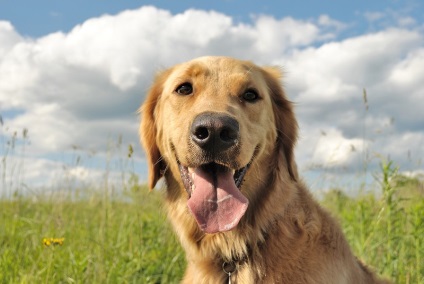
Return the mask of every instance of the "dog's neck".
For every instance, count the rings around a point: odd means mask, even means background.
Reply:
[[[227,274],[229,273],[233,273],[237,272],[237,269],[244,264],[249,261],[252,257],[253,252],[253,248],[261,250],[268,237],[268,233],[264,232],[261,234],[263,235],[263,239],[258,241],[253,245],[246,243],[245,245],[247,249],[246,253],[242,254],[243,255],[234,256],[229,260],[221,256],[221,260],[223,272]]]

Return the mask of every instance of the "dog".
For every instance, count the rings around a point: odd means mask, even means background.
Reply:
[[[182,283],[335,283],[387,283],[378,278],[354,256],[338,224],[313,198],[299,176],[294,154],[298,128],[292,104],[287,98],[280,82],[283,73],[276,67],[260,67],[250,62],[227,57],[212,56],[199,58],[175,66],[158,73],[141,108],[140,138],[146,152],[149,173],[148,186],[152,189],[163,176],[166,186],[166,206],[168,217],[186,253],[187,266]]]

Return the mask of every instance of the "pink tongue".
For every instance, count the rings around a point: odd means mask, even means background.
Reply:
[[[246,211],[248,204],[247,198],[243,196],[236,186],[231,172],[220,172],[216,174],[216,182],[213,181],[213,173],[207,172],[198,167],[192,175],[194,186],[191,196],[187,203],[199,226],[204,232],[209,233],[223,232],[233,229],[237,224]]]

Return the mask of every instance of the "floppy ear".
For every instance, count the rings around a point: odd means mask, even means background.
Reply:
[[[297,167],[294,156],[294,147],[297,141],[298,125],[294,113],[292,103],[287,99],[281,83],[282,71],[277,67],[263,67],[264,74],[272,100],[277,132],[277,146],[284,156],[288,171],[293,180],[298,180],[298,176]]]
[[[162,175],[161,171],[164,167],[160,152],[157,143],[157,129],[155,112],[158,102],[163,90],[163,85],[171,70],[167,70],[157,75],[148,93],[145,101],[140,109],[141,114],[141,121],[139,130],[141,142],[146,152],[149,173],[148,180],[148,185],[150,190],[152,190]]]

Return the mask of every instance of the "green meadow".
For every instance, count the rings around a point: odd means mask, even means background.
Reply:
[[[113,200],[94,192],[89,198],[72,201],[62,197],[33,199],[25,198],[17,198],[13,200],[4,200],[0,202],[0,283],[175,283],[180,278],[184,268],[184,256],[160,209],[159,194],[142,190],[127,196],[126,200]],[[45,238],[63,238],[63,243],[45,242]]]
[[[22,196],[18,195],[0,200],[0,283],[178,283],[182,276],[185,265],[184,254],[167,221],[161,206],[162,191],[149,191],[135,182],[124,193],[117,196],[88,189],[81,189],[85,194],[73,193],[50,196]],[[393,279],[395,283],[424,283],[424,190],[422,181],[397,174],[395,166],[391,162],[382,164],[379,182],[380,198],[370,194],[363,194],[354,198],[349,197],[340,190],[332,190],[323,196],[321,203],[339,219],[346,235],[356,255],[376,270],[380,274]]]

